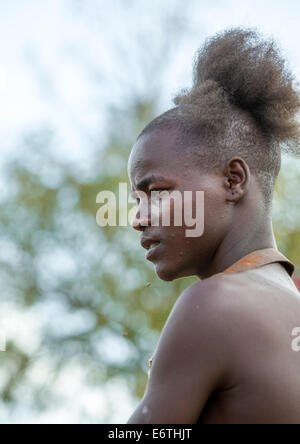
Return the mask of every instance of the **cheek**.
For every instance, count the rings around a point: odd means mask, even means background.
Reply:
[[[180,229],[184,226],[183,203],[183,198],[179,190],[176,194],[172,194],[172,198],[168,195],[160,200],[156,200],[152,201],[151,209],[151,213],[155,220],[159,220],[160,225],[164,227],[171,227],[176,229]]]
[[[160,211],[159,212],[162,220],[169,221],[169,226],[177,228],[182,227],[180,228],[186,227],[186,222],[190,227],[191,220],[197,217],[203,216],[204,208],[204,202],[203,193],[201,193],[196,196],[194,192],[192,193],[189,192],[187,193],[176,191],[176,193],[173,193],[171,199],[166,198],[166,199],[161,201],[159,209],[158,210],[158,206],[154,207],[156,212]]]
[[[205,221],[205,234],[209,235],[213,235],[219,237],[224,235],[230,225],[232,221],[232,213],[231,208],[228,204],[227,206],[224,196],[220,196],[220,194],[208,192],[205,195],[204,211]]]

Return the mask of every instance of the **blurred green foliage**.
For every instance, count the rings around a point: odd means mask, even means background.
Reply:
[[[283,163],[282,169],[275,186],[275,192],[273,204],[273,222],[275,235],[279,250],[289,258],[294,263],[296,268],[295,272],[295,276],[300,276],[300,270],[300,196],[299,192],[300,174],[300,168],[299,161],[288,156]]]
[[[1,396],[4,401],[12,404],[18,401],[19,386],[26,383],[27,376],[40,357],[41,352],[49,356],[55,366],[53,371],[55,376],[75,355],[85,369],[88,383],[102,384],[108,379],[121,374],[127,381],[133,394],[140,398],[143,394],[147,377],[148,361],[153,352],[161,330],[173,304],[178,296],[195,278],[181,280],[171,283],[165,283],[157,279],[152,266],[145,261],[144,254],[139,244],[139,234],[130,227],[98,227],[96,223],[96,195],[102,190],[118,191],[119,182],[128,182],[127,171],[127,162],[133,138],[124,139],[126,121],[120,118],[118,134],[113,134],[104,150],[95,153],[95,158],[90,169],[84,179],[75,166],[66,164],[51,155],[55,136],[49,131],[27,136],[23,143],[26,158],[15,159],[6,167],[9,190],[8,197],[0,202],[0,240],[4,247],[1,257],[1,278],[3,294],[9,295],[9,301],[25,310],[33,306],[47,306],[55,303],[55,311],[62,322],[72,323],[72,313],[81,314],[83,319],[81,328],[64,327],[53,319],[48,320],[43,327],[41,341],[34,353],[27,354],[12,341],[8,344],[7,353],[0,354],[0,366],[7,369],[7,374],[0,384]],[[138,104],[127,113],[128,120],[136,124],[135,132],[143,126],[153,112],[152,104]],[[49,393],[51,386],[31,386],[33,403],[46,409],[53,400]],[[100,347],[106,339],[124,351],[114,358]],[[113,116],[115,126],[118,115],[115,109]],[[9,261],[4,257],[6,247]],[[9,362],[14,364],[11,372]]]

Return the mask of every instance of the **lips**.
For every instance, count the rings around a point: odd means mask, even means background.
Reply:
[[[156,239],[151,238],[147,238],[143,237],[141,240],[141,246],[147,250],[146,257],[147,260],[150,259],[161,245],[161,242]]]
[[[149,260],[152,258],[154,258],[155,254],[161,249],[159,248],[163,246],[162,245],[160,242],[155,242],[157,243],[153,243],[151,247],[148,250],[146,254],[146,259]]]

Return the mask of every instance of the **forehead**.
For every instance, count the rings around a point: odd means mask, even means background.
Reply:
[[[147,174],[151,174],[168,177],[180,174],[180,171],[182,167],[180,156],[176,149],[176,131],[166,130],[161,129],[147,133],[140,137],[133,147],[128,162],[128,173],[130,178],[133,183],[136,183],[140,180]]]

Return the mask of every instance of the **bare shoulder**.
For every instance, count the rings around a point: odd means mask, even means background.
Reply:
[[[266,330],[265,313],[262,307],[264,296],[264,286],[258,287],[244,276],[237,274],[234,275],[217,275],[205,280],[195,283],[184,291],[178,299],[172,311],[170,317],[189,320],[192,329],[197,330],[199,335],[206,338],[206,343],[213,349],[222,347],[228,352],[233,348],[239,348],[242,342],[241,339],[251,336],[255,339],[258,334],[261,339],[264,330]]]
[[[182,310],[197,314],[197,316],[202,322],[206,320],[205,324],[211,325],[212,319],[218,319],[219,323],[229,321],[231,316],[235,317],[237,310],[241,316],[249,314],[249,307],[247,302],[250,298],[248,297],[253,291],[246,281],[237,275],[216,275],[211,278],[200,281],[187,288],[179,297],[174,307],[176,311]]]
[[[253,320],[256,316],[256,308],[254,303],[252,309],[248,306],[251,305],[250,298],[245,297],[246,290],[244,281],[231,276],[218,275],[205,280],[197,282],[189,287],[180,295],[175,304],[164,327],[165,332],[172,333],[174,339],[175,334],[180,342],[189,343],[206,354],[219,355],[220,359],[223,352],[228,349],[236,338],[235,333],[243,330],[245,335],[249,333],[249,329],[253,324]]]
[[[172,374],[188,375],[191,380],[198,381],[199,375],[204,379],[207,390],[213,390],[217,387],[224,388],[231,387],[234,382],[232,370],[233,355],[236,354],[237,340],[237,333],[246,337],[247,333],[246,309],[242,314],[238,302],[240,284],[234,280],[215,277],[194,283],[182,293],[177,300],[165,324],[157,347],[153,357],[152,375],[149,381],[149,391],[152,391],[158,380],[162,378],[170,378]]]
[[[267,280],[256,274],[247,272],[224,275],[217,275],[194,284],[181,294],[178,303],[178,316],[181,317],[180,310],[184,313],[189,313],[192,325],[204,336],[213,339],[210,344],[226,351],[225,358],[229,358],[230,364],[230,356],[235,360],[244,359],[247,348],[254,351],[259,347],[265,350],[273,349],[279,341],[278,335],[288,338],[293,324],[297,326],[297,320],[300,316],[300,297],[290,289],[278,288],[277,284]]]
[[[220,313],[215,295],[219,294],[220,283],[215,279],[192,285],[179,296],[165,324],[153,357],[153,361],[144,397],[141,405],[131,419],[131,423],[142,422],[168,424],[185,424],[196,423],[211,394],[217,389],[227,389],[232,387],[235,382],[231,372],[232,359],[228,357],[228,347],[224,347],[222,343],[222,335],[226,329],[222,328],[224,317]]]

